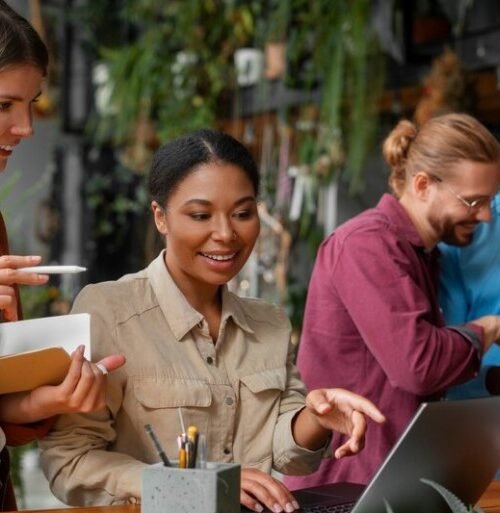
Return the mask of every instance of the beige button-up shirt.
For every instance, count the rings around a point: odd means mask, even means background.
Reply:
[[[272,468],[288,474],[310,473],[317,468],[324,451],[310,451],[296,445],[291,432],[292,417],[304,406],[305,389],[292,362],[293,350],[289,342],[290,325],[282,309],[259,300],[239,298],[224,288],[220,329],[216,344],[209,336],[207,323],[201,314],[190,306],[168,273],[162,252],[146,269],[116,281],[87,286],[76,299],[73,311],[91,313],[92,357],[95,362],[107,354],[122,353],[127,357],[126,366],[108,375],[108,409],[102,413],[62,415],[51,433],[41,443],[43,468],[55,495],[65,502],[74,505],[98,505],[141,500],[141,472],[146,465],[160,461],[143,426],[148,423],[152,425],[170,459],[177,459],[177,437],[181,432],[177,408],[181,406],[186,426],[193,424],[206,435],[209,461],[240,462],[243,467],[254,467],[269,473]]]

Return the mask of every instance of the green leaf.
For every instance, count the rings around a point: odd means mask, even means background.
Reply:
[[[470,513],[469,508],[454,494],[446,488],[438,483],[434,481],[423,478],[421,478],[420,481],[425,484],[429,485],[437,491],[447,503],[453,513]]]

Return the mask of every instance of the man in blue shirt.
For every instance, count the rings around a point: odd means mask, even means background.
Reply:
[[[442,254],[441,265],[441,280],[440,301],[447,324],[456,325],[490,314],[500,314],[500,193],[494,197],[491,208],[492,220],[488,223],[480,223],[474,233],[473,243],[465,247],[451,246],[443,243],[439,245]],[[450,388],[446,397],[453,399],[487,396],[491,394],[500,395],[500,345],[493,344],[483,357],[481,371],[476,378],[466,383]]]

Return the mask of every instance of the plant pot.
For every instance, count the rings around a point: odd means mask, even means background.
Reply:
[[[259,82],[262,77],[264,56],[262,51],[254,48],[240,48],[235,51],[234,58],[237,75],[237,79],[238,85],[243,86],[253,85]]]

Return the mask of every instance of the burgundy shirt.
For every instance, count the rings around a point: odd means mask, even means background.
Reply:
[[[482,328],[469,324],[456,328],[446,327],[437,301],[438,279],[438,250],[426,251],[414,226],[398,200],[386,193],[375,208],[365,211],[341,226],[323,242],[319,250],[310,282],[297,365],[308,388],[331,387],[345,388],[371,399],[388,419],[382,426],[369,422],[365,448],[359,455],[341,460],[325,459],[319,470],[312,475],[301,477],[286,477],[286,483],[293,489],[340,481],[368,483],[412,417],[421,402],[427,399],[436,398],[449,386],[470,379],[478,371],[480,360],[478,344],[482,339]],[[333,444],[337,448],[343,437],[334,435]]]

